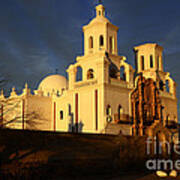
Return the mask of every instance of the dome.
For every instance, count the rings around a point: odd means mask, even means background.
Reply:
[[[52,93],[54,91],[56,93],[58,93],[62,91],[62,89],[66,89],[67,87],[67,79],[63,76],[59,75],[55,74],[57,75],[52,75],[48,76],[42,80],[38,88],[38,90],[41,90],[47,93]]]

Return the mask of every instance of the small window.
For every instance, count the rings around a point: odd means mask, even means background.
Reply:
[[[63,120],[63,111],[60,111],[60,120]]]
[[[159,85],[160,90],[163,91],[164,89],[164,84],[162,80],[160,80]]]
[[[141,56],[141,66],[142,72],[145,68],[144,63],[144,56]]]
[[[106,115],[111,115],[111,106],[109,104],[106,109]]]
[[[104,46],[104,39],[102,35],[101,35],[99,40],[100,42],[100,46]]]
[[[123,110],[121,105],[119,105],[118,108],[118,120],[121,120],[121,118]]]
[[[93,79],[94,77],[94,73],[93,69],[89,69],[87,73],[87,77],[88,81],[89,79]]]
[[[166,90],[169,94],[170,90],[169,85],[169,81],[167,79],[166,81],[166,85],[165,83],[166,87]]]
[[[60,94],[59,89],[57,92],[57,95],[59,98]]]
[[[153,56],[151,54],[150,59],[150,68],[153,68]]]
[[[111,117],[112,113],[111,110],[111,106],[109,104],[106,109],[107,121],[109,124],[112,120],[112,115]]]
[[[120,79],[124,81],[126,81],[126,77],[125,68],[124,66],[121,66],[120,71]]]
[[[93,47],[93,39],[92,35],[89,39],[89,48],[92,49]]]

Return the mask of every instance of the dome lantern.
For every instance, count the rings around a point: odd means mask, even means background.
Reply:
[[[103,5],[101,4],[97,6],[96,7],[96,14],[97,18],[99,16],[105,16],[105,9]]]

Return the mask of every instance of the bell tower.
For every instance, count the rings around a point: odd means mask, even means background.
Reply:
[[[117,37],[118,27],[112,24],[105,16],[106,15],[105,8],[102,4],[100,4],[96,6],[96,17],[87,25],[83,27],[84,39],[84,50],[85,50],[84,54],[86,55],[90,55],[95,54],[101,52],[107,52],[110,54],[118,55],[117,41]]]
[[[162,55],[163,48],[157,44],[153,43],[148,43],[146,44],[145,44],[135,47],[134,50],[136,54],[136,69],[137,73],[143,73],[148,71],[151,72],[158,71],[163,72],[163,68]]]

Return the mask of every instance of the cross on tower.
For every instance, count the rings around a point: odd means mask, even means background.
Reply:
[[[58,69],[55,69],[55,74],[58,74]]]
[[[101,3],[102,5],[102,0],[98,0],[100,5]]]

